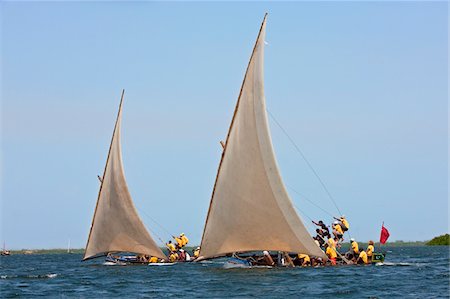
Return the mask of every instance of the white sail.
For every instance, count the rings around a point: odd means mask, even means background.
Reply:
[[[295,210],[281,178],[273,150],[268,123],[265,104],[263,75],[266,16],[260,30],[245,76],[225,145],[212,196],[202,239],[200,255],[202,259],[222,256],[228,253],[267,250],[303,253],[326,258],[323,252],[309,234]]]
[[[95,210],[88,240],[85,251],[84,260],[106,254],[110,252],[130,252],[155,256],[161,258],[167,258],[154,241],[146,229],[138,215],[127,186],[125,178],[122,160],[120,137],[121,117],[123,92],[108,156]]]

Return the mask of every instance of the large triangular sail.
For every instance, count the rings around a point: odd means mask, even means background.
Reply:
[[[85,251],[84,260],[95,257],[105,255],[110,252],[130,252],[155,256],[161,258],[166,258],[161,250],[154,241],[150,235],[139,217],[129,192],[125,178],[122,160],[120,137],[122,103],[124,94],[124,90],[122,94],[117,118],[101,184],[96,207],[93,218],[90,232]]]
[[[266,15],[263,21],[244,79],[221,159],[204,229],[201,245],[200,259],[212,258],[235,252],[242,252],[266,250],[306,253],[314,256],[325,257],[324,253],[311,237],[294,208],[291,200],[284,185],[277,165],[271,140],[265,104],[263,74]]]

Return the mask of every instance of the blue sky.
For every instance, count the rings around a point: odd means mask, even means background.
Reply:
[[[265,71],[267,107],[300,147],[323,180],[350,222],[352,236],[360,240],[378,239],[382,220],[390,230],[392,240],[425,240],[448,231],[448,67],[448,10],[446,2],[261,2],[190,2],[69,2],[1,2],[1,126],[2,179],[1,184],[1,239],[11,248],[46,248],[65,247],[70,237],[73,247],[85,247],[99,186],[96,176],[102,173],[116,115],[121,89],[125,88],[122,134],[123,158],[129,188],[143,220],[157,238],[169,239],[168,233],[186,232],[194,245],[199,243],[221,152],[219,141],[225,138],[248,60],[264,13],[268,13]],[[338,213],[316,178],[276,124],[270,120],[273,141],[284,182],[333,215]],[[289,189],[293,202],[307,215],[300,214],[311,230],[308,217],[331,222],[330,216]],[[151,219],[163,225],[162,230]]]

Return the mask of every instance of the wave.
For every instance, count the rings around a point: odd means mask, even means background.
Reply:
[[[423,263],[416,263],[400,262],[396,263],[392,262],[388,262],[380,263],[382,262],[374,264],[377,266],[422,266],[426,265]]]
[[[54,278],[58,276],[58,274],[54,273],[48,273],[50,274],[34,275],[0,275],[0,279],[11,279],[18,278],[35,279],[45,279],[50,278],[50,279]]]

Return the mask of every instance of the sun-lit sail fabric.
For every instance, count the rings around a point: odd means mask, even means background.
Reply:
[[[303,253],[315,256],[325,257],[324,253],[316,244],[309,234],[295,210],[281,178],[275,157],[270,135],[265,105],[263,77],[263,68],[265,29],[266,23],[264,19],[244,80],[241,92],[225,146],[221,163],[219,168],[202,239],[200,255],[202,259],[222,256],[229,253],[238,252],[268,250]]]
[[[120,139],[121,113],[122,101],[121,101],[110,149],[95,212],[89,237],[85,251],[84,259],[88,259],[94,257],[104,255],[110,252],[130,252],[155,256],[161,258],[166,258],[161,250],[154,241],[146,229],[138,215],[127,186],[124,173],[121,150]]]

